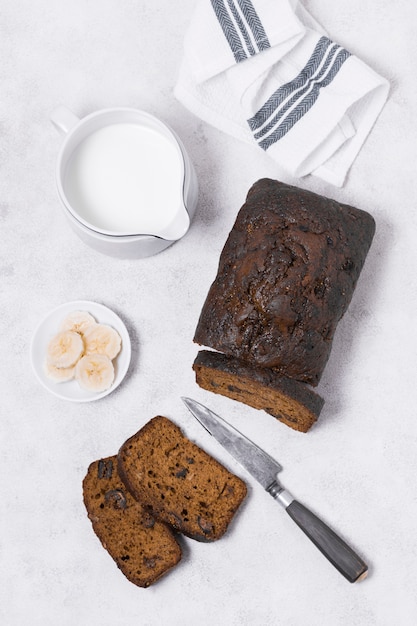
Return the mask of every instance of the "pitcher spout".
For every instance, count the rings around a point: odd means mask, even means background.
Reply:
[[[153,234],[157,236],[170,241],[176,241],[182,238],[187,232],[190,226],[190,217],[186,208],[183,203],[177,213],[169,224],[168,224],[158,232]]]

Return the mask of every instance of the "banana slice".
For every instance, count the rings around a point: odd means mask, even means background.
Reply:
[[[53,381],[57,383],[67,382],[73,379],[75,374],[75,366],[70,367],[66,368],[58,368],[51,364],[46,360],[44,364],[44,370],[47,377]]]
[[[75,377],[81,387],[86,390],[96,392],[106,391],[112,384],[114,380],[114,368],[111,360],[105,354],[90,354],[82,357],[78,362],[75,368]]]
[[[80,334],[72,331],[64,331],[55,335],[51,340],[48,345],[46,354],[48,363],[57,368],[66,368],[74,366],[75,364],[82,355],[84,351],[84,343]]]
[[[121,347],[121,338],[117,331],[111,327],[105,324],[94,324],[86,329],[83,335],[85,346],[85,351],[87,355],[92,354],[102,354],[107,356],[111,360],[115,358],[120,351]]]
[[[94,318],[89,312],[85,311],[74,311],[67,315],[67,316],[62,323],[61,327],[61,331],[73,331],[78,333],[83,334],[88,327],[97,323]]]

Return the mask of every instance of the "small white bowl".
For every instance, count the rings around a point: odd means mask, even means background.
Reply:
[[[54,395],[62,399],[80,403],[94,401],[106,396],[115,390],[122,382],[129,368],[131,357],[131,344],[128,332],[124,324],[118,315],[102,304],[81,300],[63,304],[49,312],[37,327],[32,338],[30,352],[32,368],[41,385]],[[121,350],[113,362],[115,370],[115,379],[111,387],[103,392],[95,393],[87,391],[81,388],[77,381],[73,380],[67,382],[57,383],[47,377],[44,370],[47,346],[52,337],[59,331],[60,326],[67,315],[75,311],[87,311],[100,323],[107,324],[113,327],[121,336],[122,344]]]

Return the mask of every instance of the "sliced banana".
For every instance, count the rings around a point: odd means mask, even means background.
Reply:
[[[61,327],[61,331],[73,331],[78,333],[83,334],[88,327],[97,323],[94,318],[89,312],[85,311],[74,311],[67,315],[67,316],[62,323]]]
[[[112,384],[114,380],[114,368],[111,360],[105,354],[90,354],[82,357],[78,362],[75,368],[75,377],[81,387],[86,390],[96,392],[106,391]]]
[[[61,331],[52,338],[47,347],[47,353],[46,355],[48,363],[57,368],[66,368],[74,366],[84,352],[84,343],[80,334],[72,331]]]
[[[51,364],[46,360],[44,364],[44,370],[47,377],[53,381],[57,383],[67,382],[73,379],[75,374],[75,366],[64,368],[61,367],[59,368]]]
[[[47,347],[46,358],[44,369],[46,376],[57,383],[69,381],[75,379],[81,387],[89,391],[98,392],[107,390],[114,383],[115,371],[112,361],[119,353],[121,349],[121,337],[115,329],[106,324],[97,323],[96,319],[88,312],[78,310],[70,313],[66,316],[61,325],[60,330],[51,340]]]
[[[83,335],[85,346],[85,351],[87,355],[92,354],[102,354],[106,356],[111,360],[115,358],[120,351],[121,347],[121,338],[117,331],[110,326],[103,324],[95,324],[86,329]]]

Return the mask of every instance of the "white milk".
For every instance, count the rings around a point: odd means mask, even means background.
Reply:
[[[168,138],[149,128],[133,123],[117,123],[102,128],[92,133],[78,146],[68,165],[64,187],[69,202],[83,220],[98,229],[118,234],[158,234],[159,230],[171,222],[182,202],[183,170],[182,157],[177,148]]]

